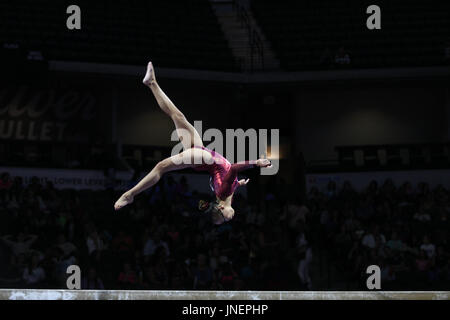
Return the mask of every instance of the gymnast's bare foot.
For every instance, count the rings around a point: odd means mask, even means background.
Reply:
[[[132,192],[127,191],[117,200],[114,206],[114,207],[116,211],[133,202],[134,198],[134,196],[130,193]]]
[[[151,86],[152,84],[156,83],[156,80],[154,70],[152,63],[153,62],[149,62],[147,66],[147,70],[144,78],[142,82],[143,82],[143,84],[147,86]]]

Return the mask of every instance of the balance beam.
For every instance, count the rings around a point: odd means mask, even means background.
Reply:
[[[43,289],[0,289],[0,300],[450,300],[450,291],[199,291],[153,290],[149,291],[143,290],[69,290]]]

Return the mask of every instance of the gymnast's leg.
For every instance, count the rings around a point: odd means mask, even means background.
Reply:
[[[209,152],[201,149],[191,148],[161,161],[138,183],[132,188],[124,193],[116,202],[114,206],[115,210],[118,210],[127,205],[133,202],[135,196],[140,193],[156,184],[161,178],[163,174],[168,172],[196,166],[199,164],[210,161],[212,156]]]
[[[173,103],[161,89],[156,81],[154,70],[152,62],[148,62],[147,71],[143,81],[143,83],[151,89],[161,109],[169,116],[170,116],[175,125],[180,140],[183,145],[184,150],[190,149],[194,146],[198,146],[202,147],[203,145],[202,139],[196,129],[189,123],[184,115]]]

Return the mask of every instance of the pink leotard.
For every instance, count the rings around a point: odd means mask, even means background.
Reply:
[[[224,200],[229,196],[233,194],[236,189],[239,185],[237,176],[240,171],[253,167],[256,162],[254,161],[248,161],[232,164],[224,157],[218,153],[205,147],[196,146],[193,148],[199,148],[211,153],[214,162],[210,164],[203,164],[193,167],[194,170],[201,171],[207,171],[210,175],[212,179],[212,186],[216,195],[219,199]]]

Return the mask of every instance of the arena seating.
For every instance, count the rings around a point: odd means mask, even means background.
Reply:
[[[105,0],[97,1],[80,0],[75,3],[81,8],[81,30],[67,30],[66,19],[70,16],[65,11],[71,3],[64,1],[55,2],[48,0],[8,0],[0,2],[0,43],[17,43],[26,48],[41,50],[47,60],[61,60],[124,64],[145,64],[150,58],[160,66],[175,68],[186,68],[212,70],[237,70],[234,59],[210,5],[207,0],[193,0],[178,2],[159,0],[146,2],[130,0],[109,1]]]
[[[281,2],[270,0],[256,0],[251,2],[252,12],[272,45],[281,63],[282,68],[288,70],[311,70],[335,67],[334,60],[337,51],[341,46],[349,53],[352,61],[348,67],[357,68],[401,67],[431,66],[444,64],[445,47],[450,35],[450,1],[422,1],[416,0],[382,1],[375,3],[381,7],[381,30],[369,30],[366,26],[366,20],[369,16],[366,12],[367,7],[373,3],[365,1],[342,1],[326,0],[322,1],[304,0],[289,0]]]

